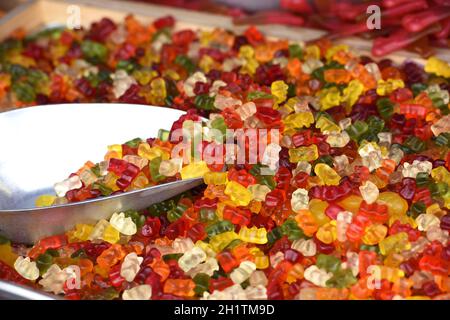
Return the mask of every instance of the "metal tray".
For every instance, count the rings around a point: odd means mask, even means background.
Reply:
[[[109,218],[114,212],[130,209],[143,209],[154,203],[160,202],[201,184],[203,179],[192,179],[169,183],[116,195],[63,205],[39,208],[34,205],[36,197],[43,194],[54,194],[53,187],[54,183],[67,178],[70,173],[76,171],[88,160],[95,162],[102,161],[108,145],[120,143],[139,137],[144,139],[157,136],[159,128],[168,129],[184,112],[173,109],[141,105],[117,104],[66,104],[32,107],[0,113],[0,190],[0,233],[13,241],[24,243],[33,243],[41,238],[64,232],[73,228],[76,223],[94,223],[99,220]]]

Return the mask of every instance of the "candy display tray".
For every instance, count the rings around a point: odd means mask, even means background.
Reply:
[[[93,22],[99,20],[103,17],[107,17],[117,21],[122,21],[127,14],[133,14],[144,23],[148,23],[158,17],[170,14],[176,18],[178,29],[189,28],[196,29],[200,28],[207,29],[218,27],[232,30],[239,34],[247,26],[233,26],[231,18],[224,16],[190,11],[162,6],[128,2],[97,0],[71,0],[67,1],[59,0],[35,0],[23,4],[13,10],[2,19],[0,19],[0,40],[5,38],[16,29],[20,27],[24,28],[26,32],[32,33],[49,27],[66,25],[69,19],[72,23],[75,15],[79,12],[81,25],[87,27]],[[267,35],[274,38],[284,38],[292,41],[305,42],[323,36],[323,31],[305,28],[296,28],[276,25],[274,26],[263,26],[259,28]],[[349,45],[360,54],[370,55],[371,42],[357,38],[348,38],[338,41]],[[400,51],[388,57],[397,62],[409,59],[423,64],[424,60],[416,54],[404,51]],[[437,49],[437,56],[445,60],[450,60],[450,50]]]
[[[231,18],[223,15],[199,12],[171,7],[127,1],[103,0],[30,0],[18,6],[0,19],[0,40],[5,39],[11,32],[20,27],[29,32],[41,30],[48,27],[65,25],[79,13],[80,24],[85,27],[89,26],[92,22],[97,21],[104,17],[117,21],[122,21],[126,15],[132,14],[142,22],[148,23],[159,17],[166,15],[171,15],[177,20],[176,29],[190,28],[199,29],[197,28],[209,29],[218,27],[231,30],[240,33],[248,26],[234,26]],[[270,37],[288,39],[292,41],[304,42],[315,39],[323,35],[324,31],[309,28],[291,27],[279,25],[265,25],[258,28]],[[353,37],[338,40],[337,42],[347,44],[359,53],[370,56],[371,41]],[[413,60],[419,63],[425,62],[419,55],[406,51],[399,51],[386,57],[400,63],[406,59]],[[450,62],[450,50],[438,48],[435,55]],[[26,0],[16,0],[21,3]]]

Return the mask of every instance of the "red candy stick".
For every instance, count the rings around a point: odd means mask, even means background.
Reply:
[[[313,13],[315,11],[310,1],[306,0],[281,0],[280,3],[281,8],[300,13],[304,13],[309,14]]]
[[[305,21],[302,17],[288,12],[282,11],[262,11],[250,16],[240,17],[233,19],[233,23],[237,25],[250,24],[256,25],[265,24],[279,24],[295,26],[300,26],[304,25]]]
[[[416,1],[414,0],[382,0],[382,6],[388,8],[396,7],[402,4],[407,3],[412,3]]]
[[[390,36],[385,38],[380,37],[374,40],[372,50],[372,54],[375,56],[382,56],[405,47],[413,43],[419,39],[427,35],[438,31],[441,28],[437,25],[418,33],[411,33],[406,30],[401,29]]]
[[[423,30],[427,27],[437,22],[450,16],[450,8],[442,6],[443,7],[436,7],[420,13],[407,15],[408,16],[403,17],[402,22],[403,27],[408,31],[413,32],[418,32]]]
[[[400,16],[428,8],[428,4],[425,0],[419,1],[421,0],[417,1],[404,3],[398,6],[391,8],[390,9],[381,11],[382,17],[396,17]]]
[[[335,14],[342,19],[351,21],[361,16],[365,16],[367,9],[370,5],[380,5],[380,1],[372,1],[369,3],[365,3],[357,4],[350,2],[338,2],[331,5],[331,12],[337,13]]]

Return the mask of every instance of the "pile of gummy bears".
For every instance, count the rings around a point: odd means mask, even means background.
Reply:
[[[175,30],[173,18],[165,17],[146,27],[130,16],[119,26],[106,18],[84,30],[55,29],[27,37],[18,32],[0,45],[0,100],[17,106],[61,102],[121,102],[163,105],[188,111],[168,131],[162,130],[157,138],[136,139],[109,147],[104,160],[97,164],[89,162],[67,179],[55,185],[56,195],[37,198],[37,204],[42,206],[77,201],[124,192],[180,179],[203,177],[205,185],[141,211],[114,212],[109,220],[98,221],[95,225],[79,224],[67,233],[42,239],[31,248],[0,237],[0,278],[73,299],[449,299],[450,162],[449,63],[434,57],[428,59],[424,67],[409,61],[397,66],[387,58],[376,63],[368,57],[358,56],[347,47],[322,40],[304,46],[284,40],[270,40],[251,26],[240,36],[224,30]],[[176,129],[190,129],[203,117],[202,130],[223,133],[212,137],[205,133],[200,147],[224,147],[227,129],[278,129],[281,133],[279,144],[270,142],[256,163],[211,164],[201,161],[186,164],[170,152],[182,141],[172,135]]]

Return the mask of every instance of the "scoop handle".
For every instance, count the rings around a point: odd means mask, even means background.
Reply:
[[[21,285],[16,284],[0,280],[0,299],[11,300],[60,300],[61,298],[56,296],[34,290],[34,289]]]

